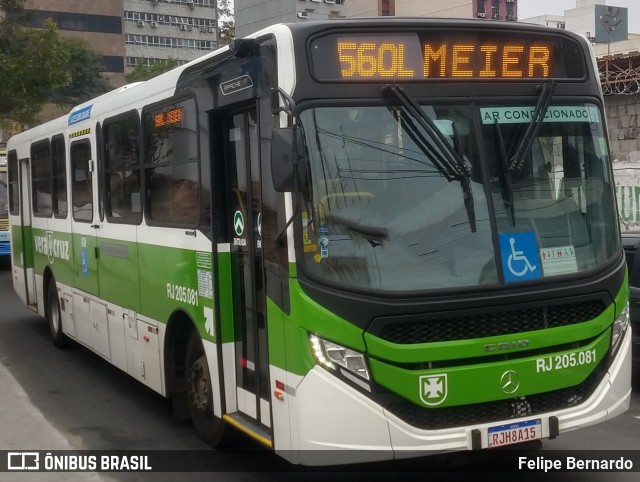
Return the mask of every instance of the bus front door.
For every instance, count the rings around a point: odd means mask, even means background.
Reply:
[[[16,195],[18,201],[17,216],[11,216],[12,230],[12,245],[14,288],[22,301],[27,305],[36,306],[36,287],[34,275],[33,243],[31,226],[32,222],[29,196],[30,190],[30,167],[28,158],[17,160],[14,152],[9,154],[9,183],[15,186],[10,189],[10,203]],[[13,175],[17,182],[13,183]],[[17,192],[11,192],[17,187]],[[21,277],[24,282],[19,282]]]
[[[223,268],[221,262],[218,270],[219,280],[218,286],[219,300],[228,300],[232,302],[219,304],[223,344],[223,358],[225,378],[225,402],[227,416],[239,418],[238,422],[248,424],[258,437],[270,440],[271,426],[271,416],[269,390],[269,370],[267,346],[267,328],[262,247],[260,166],[257,109],[252,108],[234,112],[217,120],[224,126],[222,139],[223,155],[218,157],[218,163],[214,168],[214,176],[222,176],[226,181],[226,199],[219,199],[217,212],[225,225],[222,229],[223,238],[229,242],[217,246],[220,261],[229,253],[227,267]]]

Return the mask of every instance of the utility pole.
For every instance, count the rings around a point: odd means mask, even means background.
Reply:
[[[600,16],[600,20],[603,27],[607,33],[607,57],[605,62],[606,74],[606,83],[609,79],[609,65],[610,55],[611,35],[617,26],[622,20],[619,16],[620,9],[617,7],[613,7],[609,6],[604,14]]]

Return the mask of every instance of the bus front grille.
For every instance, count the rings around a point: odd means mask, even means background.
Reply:
[[[373,322],[380,328],[377,336],[387,341],[401,345],[463,340],[526,332],[571,325],[591,320],[602,314],[606,308],[605,303],[600,298],[577,302],[503,311],[491,311],[461,316],[446,314],[442,317],[427,319],[414,316],[407,320],[400,318],[379,318]]]

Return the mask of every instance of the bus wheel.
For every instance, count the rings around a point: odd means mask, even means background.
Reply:
[[[48,285],[48,290],[46,310],[46,317],[48,321],[53,344],[58,348],[64,348],[68,345],[68,340],[62,329],[60,306],[55,280],[51,278]]]
[[[214,415],[213,404],[213,390],[204,347],[198,333],[194,330],[191,334],[187,345],[186,364],[187,394],[187,400],[192,423],[196,432],[201,439],[212,447],[220,446],[223,440],[225,425],[223,421]]]

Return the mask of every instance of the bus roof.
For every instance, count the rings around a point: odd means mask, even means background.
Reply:
[[[33,142],[50,135],[53,131],[64,132],[71,128],[91,127],[95,122],[125,111],[162,100],[172,96],[181,78],[185,73],[205,67],[213,60],[233,54],[234,43],[226,45],[147,81],[125,85],[76,106],[66,115],[60,117],[13,136],[9,141],[9,150],[12,145],[26,141]],[[334,29],[378,29],[384,26],[392,30],[420,27],[430,27],[448,29],[455,27],[463,29],[496,29],[504,31],[527,31],[568,36],[578,40],[587,48],[588,43],[584,37],[574,33],[538,25],[491,20],[410,17],[374,17],[370,18],[352,18],[311,21],[289,24],[275,24],[249,35],[246,39],[257,38],[268,35],[274,35],[282,40],[287,37],[301,37]],[[91,119],[91,124],[85,122]]]

